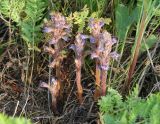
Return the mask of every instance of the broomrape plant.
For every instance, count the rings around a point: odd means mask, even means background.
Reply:
[[[100,87],[101,85],[101,90],[102,90],[100,94],[104,96],[105,94],[106,96],[106,90],[107,86],[106,84],[107,72],[109,68],[110,59],[112,58],[117,60],[119,55],[115,52],[111,52],[112,48],[112,47],[116,42],[116,40],[112,39],[111,34],[110,35],[107,31],[103,31],[101,35],[102,35],[99,43],[100,43],[96,50],[96,52],[93,52],[91,55],[92,58],[97,58],[95,59],[99,62],[98,63],[97,67],[98,66],[100,70],[100,77],[99,77],[101,81]]]
[[[100,43],[100,39],[101,29],[104,24],[102,21],[98,20],[96,20],[92,18],[91,20],[90,18],[89,26],[91,30],[91,35],[93,36],[90,41],[92,42],[90,43],[95,43],[95,46],[94,44],[93,49],[95,49],[95,53],[98,55],[99,55],[98,51],[99,53],[98,48]],[[98,98],[100,95],[100,73],[99,62],[96,58],[96,77],[95,75],[96,79],[96,87],[95,94],[95,98]],[[92,57],[93,59],[93,54]]]
[[[105,96],[104,95],[106,94],[106,90],[107,86],[106,84],[107,72],[109,68],[109,66],[110,58],[117,59],[118,59],[118,54],[115,52],[111,52],[112,48],[112,47],[116,42],[115,38],[112,38],[110,32],[109,34],[106,30],[102,31],[101,31],[104,24],[104,22],[100,20],[91,19],[89,25],[91,29],[91,33],[93,37],[91,37],[91,42],[96,44],[93,47],[94,50],[91,55],[91,58],[95,58],[96,60],[96,85],[97,85],[95,93],[95,99],[96,99],[101,95]],[[100,91],[101,90],[103,91]]]
[[[89,39],[89,36],[78,33],[76,37],[75,44],[72,44],[70,48],[73,49],[76,55],[75,63],[76,65],[76,79],[78,94],[78,98],[80,103],[82,103],[82,101],[83,97],[82,99],[83,89],[81,83],[81,74],[82,60],[82,55],[84,47],[85,41],[88,37]]]
[[[44,84],[41,86],[48,88],[51,93],[52,96],[52,104],[54,105],[54,109],[56,109],[56,105],[55,101],[57,100],[53,100],[54,99],[61,95],[61,92],[63,88],[63,85],[61,81],[61,69],[60,69],[62,61],[65,56],[62,51],[63,47],[62,39],[66,41],[67,41],[70,31],[70,26],[67,22],[65,17],[60,13],[56,12],[58,13],[52,13],[51,16],[51,21],[50,21],[47,23],[45,29],[44,27],[44,32],[49,33],[50,33],[52,38],[50,42],[49,40],[49,47],[47,46],[44,47],[44,51],[48,52],[52,56],[53,60],[49,65],[50,68],[55,68],[56,72],[56,76],[57,78],[56,83],[57,81],[56,86],[58,88],[53,89],[47,84],[42,83]],[[56,90],[57,91],[52,91],[52,90]],[[51,46],[53,45],[54,47]],[[55,93],[52,93],[53,92]],[[59,94],[56,94],[57,93]]]

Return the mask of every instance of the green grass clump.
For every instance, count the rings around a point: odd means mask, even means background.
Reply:
[[[6,116],[7,115],[1,114],[0,115],[0,124],[31,124],[31,121],[24,118],[20,118],[16,117],[15,118]]]

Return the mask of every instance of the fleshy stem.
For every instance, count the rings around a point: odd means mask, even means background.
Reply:
[[[94,48],[96,52],[99,46],[101,44],[99,43],[100,41],[101,28],[102,28],[104,24],[105,23],[100,20],[96,20],[92,18],[93,19],[90,19],[89,25],[91,29],[91,33],[93,37],[93,38],[95,41],[95,48]],[[101,88],[100,83],[101,82],[100,75],[101,71],[99,67],[99,63],[100,64],[98,59],[96,58],[95,62],[96,60],[96,76],[95,74],[96,81],[95,83],[96,87],[94,97],[96,101],[100,96],[100,90],[101,90],[100,86]]]
[[[104,96],[106,95],[107,86],[106,82],[107,78],[107,71],[105,70],[101,70],[101,88],[102,90],[101,95]]]
[[[59,94],[58,96],[60,88],[58,84],[57,79],[56,81],[54,77],[51,78],[51,79],[51,83],[49,86],[47,83],[43,82],[40,84],[40,87],[46,88],[50,91],[52,98],[52,109],[55,114],[58,114],[57,107],[57,102],[58,98]]]
[[[64,87],[62,82],[60,81],[61,77],[61,67],[60,69],[62,61],[59,57],[57,60],[57,64],[55,66],[56,71],[56,75],[57,79],[58,87],[60,87],[60,94],[59,94],[62,99],[62,92]],[[54,47],[58,54],[59,53],[60,53],[61,48],[60,43],[61,42],[57,42],[54,46]]]
[[[100,76],[101,74],[100,73],[101,71],[99,67],[99,61],[100,60],[96,59],[96,77],[95,75],[96,81],[96,87],[94,97],[96,101],[100,96],[100,90],[101,88],[100,83],[101,81]]]
[[[83,100],[82,93],[83,95],[83,89],[81,83],[81,73],[82,61],[82,57],[85,41],[85,39],[90,38],[86,35],[83,35],[79,33],[76,35],[76,37],[75,44],[72,44],[70,48],[74,50],[76,57],[75,61],[76,69],[76,81],[78,93],[78,99],[81,104]]]
[[[81,69],[82,63],[81,65],[82,58],[80,57],[75,60],[76,68],[76,81],[78,93],[78,99],[81,104],[83,100],[82,93],[83,95],[83,89],[81,83]]]
[[[55,68],[56,72],[57,84],[57,89],[55,89],[54,93],[58,93],[56,94],[52,94],[53,91],[50,90],[51,93],[53,98],[52,97],[52,102],[55,102],[53,100],[54,98],[58,98],[60,96],[59,100],[60,99],[64,96],[62,96],[62,92],[64,87],[63,83],[61,81],[61,64],[65,56],[62,51],[63,48],[62,43],[62,39],[66,41],[68,40],[68,38],[70,31],[70,26],[67,22],[66,18],[60,13],[56,12],[58,13],[51,13],[51,21],[48,21],[48,22],[45,28],[44,27],[44,32],[49,33],[50,33],[52,38],[50,42],[49,41],[50,46],[49,47],[45,47],[45,51],[52,55],[53,60],[49,65],[50,68]],[[54,95],[58,96],[56,97],[54,97]],[[55,103],[51,103],[53,104]]]
[[[106,95],[107,86],[106,82],[107,78],[107,71],[108,71],[111,58],[113,59],[117,59],[119,55],[115,52],[111,52],[112,48],[112,47],[116,42],[116,40],[112,39],[111,34],[109,33],[105,30],[100,34],[99,45],[96,49],[96,51],[93,51],[93,53],[91,55],[92,58],[96,58],[96,60],[100,63],[96,63],[99,65],[97,65],[99,70],[100,70],[100,96],[102,96]]]

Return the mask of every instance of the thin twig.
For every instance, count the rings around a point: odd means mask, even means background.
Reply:
[[[17,102],[14,113],[12,117],[14,117],[17,111],[19,103],[19,101],[17,101]]]

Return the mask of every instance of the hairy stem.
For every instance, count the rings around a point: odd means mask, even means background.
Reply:
[[[100,85],[100,75],[101,71],[99,67],[99,61],[100,60],[96,59],[96,80],[95,84],[96,82],[96,87],[94,97],[96,101],[100,96],[100,88],[101,90]],[[95,39],[96,39],[96,50],[99,46],[99,39],[97,35]]]
[[[57,98],[58,97],[54,96],[54,94],[50,94],[52,95],[52,109],[55,114],[57,114],[58,113],[57,108]]]
[[[60,67],[61,67],[61,60],[59,59],[59,57],[57,58],[58,60],[57,61],[58,64],[56,65],[56,77],[57,77],[58,86],[60,88],[60,93],[59,93],[60,97],[62,97],[62,91],[64,91],[62,90],[63,89],[63,85],[62,82],[60,80],[61,79],[61,70]],[[60,54],[60,49],[61,48],[59,42],[57,44],[55,44],[55,49],[59,55]],[[60,56],[58,55],[58,56]],[[55,59],[56,59],[56,58]]]
[[[95,94],[94,95],[95,99],[98,99],[100,96],[100,74],[99,63],[97,59],[96,61],[96,85]]]
[[[106,95],[106,91],[107,85],[106,86],[107,75],[107,71],[105,70],[101,70],[101,88],[102,90],[101,95],[104,96]]]
[[[81,104],[83,100],[82,93],[83,95],[83,89],[81,83],[81,58],[79,58],[78,60],[77,58],[76,65],[76,81],[78,93],[78,99]]]

